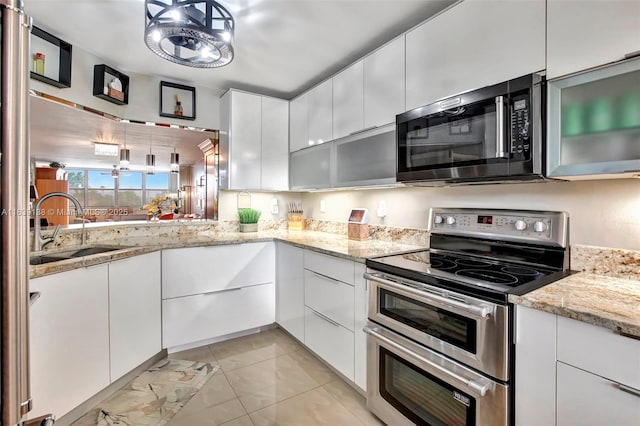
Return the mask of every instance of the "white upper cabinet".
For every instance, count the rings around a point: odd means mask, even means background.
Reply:
[[[220,129],[220,188],[225,189],[245,190],[250,189],[288,190],[288,102],[282,100],[234,90],[230,90],[221,98]]]
[[[289,122],[290,129],[289,140],[289,149],[291,153],[309,146],[309,130],[308,115],[309,111],[308,106],[308,94],[306,93],[290,101]]]
[[[360,60],[333,77],[333,139],[337,139],[346,136],[363,129],[364,102],[363,87],[363,61]]]
[[[466,0],[423,24],[406,34],[406,109],[409,110],[461,92],[482,87],[545,69],[545,0],[517,1],[500,1]]]
[[[640,50],[640,2],[635,0],[582,1],[570,0],[547,0],[547,78],[550,79],[614,61],[623,59],[626,54]]]
[[[328,79],[308,92],[308,119],[309,145],[317,145],[329,141],[333,139],[332,133],[332,98],[333,94],[332,87],[332,79]]]
[[[289,151],[287,142],[289,137],[288,132],[289,102],[281,99],[266,97],[262,97],[262,101],[261,174],[261,189],[266,190],[288,190],[288,157]]]
[[[364,128],[377,127],[395,122],[395,115],[405,112],[405,39],[404,34],[376,51],[364,58]]]

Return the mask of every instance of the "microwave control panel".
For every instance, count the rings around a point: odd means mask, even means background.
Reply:
[[[531,146],[530,141],[531,126],[530,121],[530,112],[529,97],[526,95],[512,97],[510,111],[511,141],[510,145],[511,149],[511,157],[517,159],[529,159]]]

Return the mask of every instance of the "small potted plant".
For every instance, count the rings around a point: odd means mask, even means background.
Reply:
[[[49,163],[50,168],[56,169],[55,175],[55,179],[60,180],[66,180],[64,169],[66,167],[66,163],[56,162],[58,161],[53,161]]]
[[[238,210],[238,215],[240,223],[240,232],[256,232],[257,230],[258,222],[261,212],[257,210],[250,208],[243,208]]]

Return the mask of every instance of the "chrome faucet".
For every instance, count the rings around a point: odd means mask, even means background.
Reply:
[[[67,193],[59,192],[52,192],[45,195],[39,200],[35,206],[34,231],[34,246],[33,251],[39,251],[43,249],[45,245],[54,241],[60,229],[60,225],[57,225],[51,237],[43,238],[42,235],[40,220],[40,208],[43,202],[50,198],[59,197],[67,198],[74,203],[77,216],[83,216],[83,209],[79,201],[73,196]],[[84,219],[82,225],[81,244],[84,245],[86,241],[85,226]]]

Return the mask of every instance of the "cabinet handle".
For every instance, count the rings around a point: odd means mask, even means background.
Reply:
[[[375,126],[372,126],[362,129],[349,133],[349,136],[356,135],[356,134],[363,133],[367,131],[372,130],[378,127],[379,126],[373,125]]]
[[[30,305],[33,305],[41,296],[41,292],[30,292],[29,295],[29,299]]]
[[[204,296],[209,295],[223,293],[242,290],[242,286],[238,288],[227,289],[212,291],[203,293]]]
[[[330,277],[316,272],[311,270],[306,269],[306,271],[307,271],[315,275],[330,281],[335,284],[340,284],[341,282],[335,279]]]
[[[341,326],[340,325],[340,324],[336,322],[322,314],[315,311],[316,310],[311,309],[312,313],[316,314],[315,315],[337,327]]]
[[[631,394],[635,396],[640,397],[640,390],[636,389],[632,387],[621,384],[616,384],[616,386],[622,391]]]

